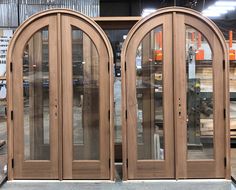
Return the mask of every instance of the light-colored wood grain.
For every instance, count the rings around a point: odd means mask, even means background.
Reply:
[[[118,21],[116,22],[125,21],[138,21],[142,19],[142,17],[138,16],[131,16],[127,17],[123,16],[124,17],[93,17],[93,20],[96,22],[100,21],[102,22],[111,21],[115,21],[113,22]]]
[[[58,75],[58,140],[58,172],[59,180],[62,180],[63,178],[63,140],[60,139],[63,139],[63,110],[63,106],[62,91],[63,93],[62,84],[62,40],[61,21],[61,15],[59,12],[57,15],[57,53]]]
[[[72,179],[72,171],[73,151],[73,146],[72,142],[73,136],[73,110],[72,112],[73,106],[73,95],[72,68],[72,41],[71,36],[72,32],[70,24],[70,18],[66,16],[62,15],[61,17],[62,21],[61,20],[61,25],[63,29],[62,42],[63,51],[62,52],[62,96],[63,102],[62,100],[63,114],[63,179]]]
[[[135,17],[97,17],[93,18],[96,23],[102,27],[102,29],[107,30],[105,29],[112,30],[120,30],[125,29],[125,30],[129,29],[138,21],[143,17]]]

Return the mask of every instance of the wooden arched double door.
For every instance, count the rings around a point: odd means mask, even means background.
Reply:
[[[110,141],[110,110],[112,95],[110,91],[110,70],[112,63],[112,50],[106,35],[96,23],[87,17],[74,11],[58,9],[43,12],[35,15],[22,24],[15,33],[8,51],[8,113],[9,161],[8,165],[9,179],[111,179],[110,164]]]
[[[168,8],[159,11],[139,21],[131,30],[127,36],[123,49],[122,57],[123,75],[122,82],[123,94],[123,155],[124,165],[123,169],[124,179],[153,179],[164,178],[168,179],[195,178],[229,178],[230,174],[229,162],[228,97],[228,81],[227,77],[228,65],[226,48],[223,36],[219,30],[211,21],[194,11],[183,8]]]

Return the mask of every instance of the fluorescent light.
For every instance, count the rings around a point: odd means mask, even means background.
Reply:
[[[144,17],[145,17],[152,13],[158,11],[155,9],[148,8],[150,9],[143,9],[141,16]]]
[[[204,16],[211,17],[218,17],[229,12],[230,11],[236,10],[235,9],[236,5],[236,1],[226,1],[218,0],[220,1],[216,1],[215,4],[214,4],[210,6],[206,9],[202,11],[202,13]]]
[[[214,13],[221,14],[225,14],[229,11],[221,9],[217,10],[213,10],[212,8],[212,10],[208,9],[206,10],[205,10],[201,13],[205,14],[206,13],[211,13],[209,14],[213,13],[214,15]]]
[[[207,17],[219,17],[221,15],[218,13],[212,13],[208,12],[210,13],[207,12],[202,14]]]
[[[214,11],[222,10],[231,11],[235,10],[235,7],[231,6],[218,6],[214,5],[209,7],[205,10],[216,10]]]
[[[215,5],[220,6],[236,6],[236,1],[221,1],[223,0],[215,2]]]

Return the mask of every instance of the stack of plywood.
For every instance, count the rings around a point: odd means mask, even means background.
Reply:
[[[213,83],[212,72],[212,68],[210,67],[203,67],[199,68],[199,66],[197,69],[196,78],[199,78],[200,80],[200,84],[201,92],[212,92],[213,88]]]
[[[231,67],[230,70],[229,79],[230,77],[230,92],[236,92],[236,69]]]
[[[201,136],[213,136],[213,119],[200,119],[200,121],[201,125],[200,123],[201,129],[200,127]]]
[[[231,138],[236,138],[236,103],[235,101],[231,101],[230,104],[230,132]]]

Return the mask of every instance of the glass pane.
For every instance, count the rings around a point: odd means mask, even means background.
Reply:
[[[99,127],[99,64],[98,53],[93,43],[89,37],[83,32],[77,28],[72,28],[72,44],[73,78],[73,160],[99,160],[100,157],[99,152],[100,148],[99,133],[100,132]]]
[[[186,56],[187,88],[187,141],[188,159],[213,159],[214,157],[213,147],[214,137],[213,114],[213,79],[212,56],[212,52],[208,42],[204,36],[200,32],[189,26],[186,26]]]
[[[235,139],[236,135],[236,95],[236,64],[235,55],[234,57],[232,56],[230,60],[230,70],[229,74],[230,82],[230,131],[231,138]],[[231,50],[229,51],[235,51],[236,47],[236,43],[233,43],[233,47],[229,49]],[[232,152],[232,149],[231,150]]]
[[[26,160],[50,160],[50,149],[49,138],[50,134],[49,125],[49,83],[48,46],[48,27],[42,29],[33,35],[30,39],[25,47],[23,57],[23,86],[24,108],[24,155]]]
[[[163,90],[162,77],[163,68],[162,63],[162,26],[156,28],[151,31],[144,37],[139,46],[137,50],[136,57],[136,87],[137,109],[137,154],[139,160],[145,159],[164,160],[164,139],[163,132],[164,134],[163,123],[163,107],[162,88]]]

